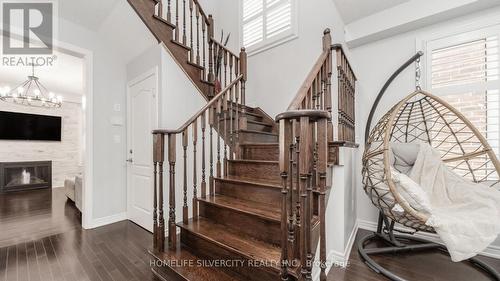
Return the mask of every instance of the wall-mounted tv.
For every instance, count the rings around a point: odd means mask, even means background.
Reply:
[[[61,135],[62,119],[61,117],[30,114],[12,112],[0,111],[0,139],[5,140],[26,140],[49,141],[61,141]]]

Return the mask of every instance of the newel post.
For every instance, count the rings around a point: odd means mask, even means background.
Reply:
[[[241,88],[241,102],[242,110],[239,123],[239,129],[245,129],[247,128],[246,115],[246,82],[248,77],[247,70],[247,54],[245,49],[244,46],[241,50],[239,55],[240,59],[240,74],[242,75]]]
[[[164,149],[164,134],[153,134],[153,142],[154,186],[154,192],[153,196],[154,200],[153,205],[153,248],[158,251],[164,251],[164,236],[165,238],[163,211],[163,175]]]
[[[333,134],[332,111],[332,96],[331,87],[332,65],[332,53],[331,49],[332,43],[331,31],[327,28],[324,32],[323,41],[323,51],[329,53],[328,57],[326,61],[325,70],[326,74],[323,81],[324,87],[323,91],[325,95],[325,109],[330,113],[330,118],[328,119],[327,134],[328,141],[333,141]]]
[[[208,49],[209,63],[208,82],[212,83],[210,87],[210,92],[209,94],[212,98],[215,94],[215,82],[214,63],[215,61],[213,48],[214,28],[214,23],[213,16],[210,14],[208,17],[208,24],[207,22],[208,28],[207,32],[208,40]]]
[[[291,185],[287,187],[290,170],[293,167],[289,165],[291,155],[288,153],[292,143],[293,134],[292,133],[292,125],[289,119],[281,119],[279,122],[280,126],[279,143],[279,161],[280,173],[282,180],[282,188],[281,195],[282,193],[281,212],[281,276],[281,280],[284,281],[289,280],[288,276],[289,250],[293,249],[288,237],[289,233],[288,211],[287,205],[289,197],[293,191]]]

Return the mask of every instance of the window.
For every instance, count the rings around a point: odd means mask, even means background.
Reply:
[[[242,44],[248,49],[249,53],[256,51],[295,37],[296,33],[296,20],[294,16],[295,8],[295,0],[242,0]]]
[[[499,157],[500,137],[500,117],[499,113],[500,105],[499,43],[500,33],[500,28],[490,28],[486,30],[476,31],[427,42],[427,68],[428,72],[427,81],[431,92],[443,98],[458,110],[476,126],[486,138],[494,151]]]

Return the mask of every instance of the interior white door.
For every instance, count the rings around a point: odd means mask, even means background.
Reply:
[[[127,161],[128,181],[127,186],[128,215],[129,219],[147,230],[152,231],[153,227],[153,169],[152,146],[152,136],[151,132],[157,125],[156,86],[156,74],[152,74],[135,82],[130,83],[128,87],[128,123],[127,138],[128,156]]]

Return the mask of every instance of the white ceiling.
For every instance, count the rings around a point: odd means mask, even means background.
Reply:
[[[113,9],[116,3],[120,1],[126,1],[124,0],[59,0],[58,5],[59,13],[60,17],[94,31],[97,31]]]
[[[335,3],[346,25],[357,20],[376,13],[389,8],[393,7],[411,0],[333,0]]]

